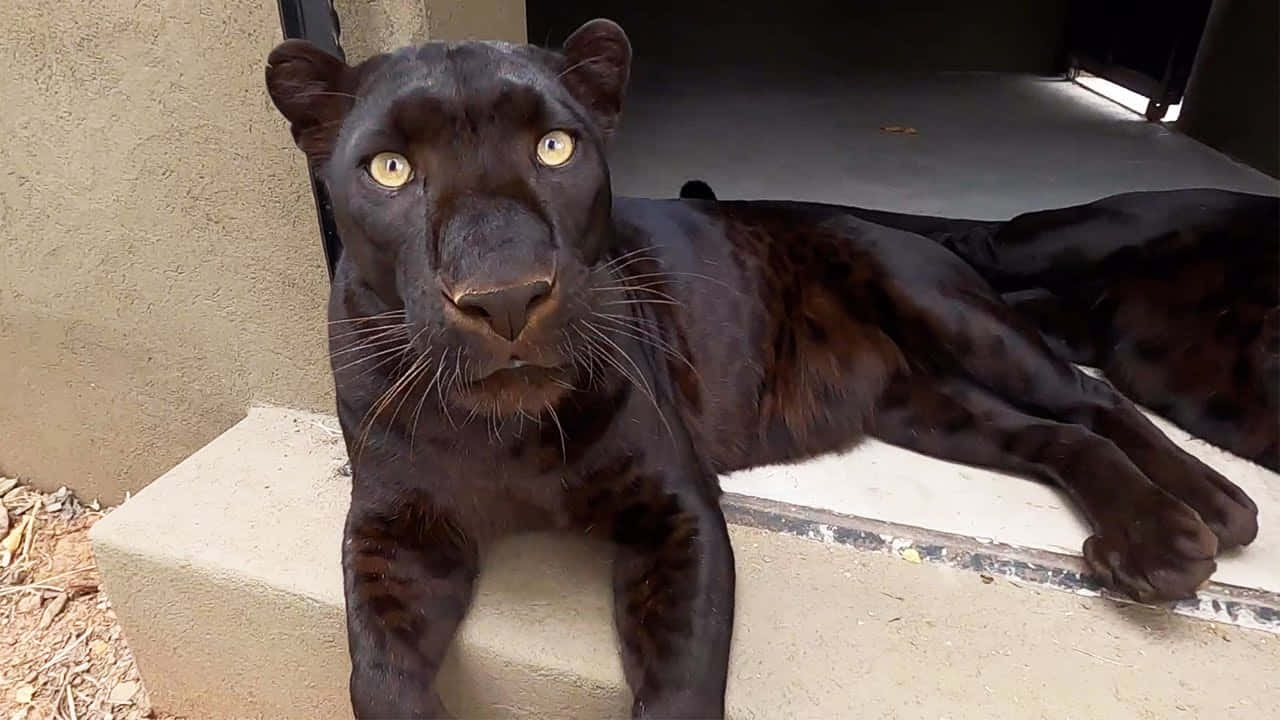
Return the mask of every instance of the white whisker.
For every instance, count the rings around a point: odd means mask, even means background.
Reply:
[[[330,335],[328,340],[333,341],[348,337],[362,335],[367,335],[373,333],[383,333],[397,331],[407,334],[406,328],[409,327],[407,323],[397,323],[395,324],[381,324],[370,327],[362,328],[351,330],[335,335]]]
[[[327,325],[334,325],[369,321],[384,318],[394,317],[398,316],[403,317],[406,312],[402,309],[391,310],[371,315],[349,318],[328,321]]]
[[[375,353],[371,353],[356,360],[343,365],[333,370],[335,374],[356,366],[374,358],[380,357],[406,349],[409,345],[407,342],[399,346],[381,350]]]
[[[686,357],[664,339],[657,335],[654,331],[642,326],[634,326],[625,324],[623,318],[597,313],[593,313],[596,317],[622,326],[611,329],[633,339],[650,345],[662,351],[685,364],[696,374],[697,370]]]
[[[559,435],[563,461],[567,464],[567,452],[566,437],[564,431],[554,407],[548,402],[543,404],[551,416],[553,422],[557,428]]]

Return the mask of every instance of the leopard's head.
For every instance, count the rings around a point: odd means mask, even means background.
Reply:
[[[392,338],[412,349],[426,377],[449,373],[438,389],[450,404],[505,413],[540,411],[580,379],[573,344],[593,342],[579,323],[610,301],[600,274],[611,232],[611,187],[604,145],[617,126],[630,67],[631,47],[621,28],[608,20],[595,20],[574,31],[560,52],[503,43],[426,44],[379,55],[352,67],[303,40],[286,41],[269,54],[266,81],[272,101],[289,122],[295,142],[320,169],[344,248],[337,272],[346,291],[364,294],[363,307],[378,310]],[[354,332],[351,327],[334,323],[331,338]],[[356,356],[334,358],[335,373]]]

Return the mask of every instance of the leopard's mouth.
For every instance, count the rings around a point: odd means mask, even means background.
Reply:
[[[484,376],[474,379],[469,386],[474,390],[482,390],[487,388],[500,389],[510,386],[534,385],[559,379],[563,380],[564,368],[537,364],[512,358],[507,365],[495,368]]]
[[[481,377],[473,378],[459,389],[457,400],[472,409],[506,415],[521,413],[539,415],[546,406],[554,404],[572,389],[572,370],[568,367],[542,365],[514,359],[503,366],[496,367]]]

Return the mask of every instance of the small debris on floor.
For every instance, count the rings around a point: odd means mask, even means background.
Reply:
[[[37,627],[41,630],[46,629],[52,625],[53,621],[62,611],[66,606],[68,597],[65,592],[59,592],[53,598],[45,607]]]
[[[922,564],[922,558],[918,550],[913,547],[907,547],[901,551],[901,557],[908,562],[915,564]]]
[[[907,126],[891,125],[881,126],[882,131],[892,134],[909,135],[917,135],[918,131],[916,128]]]
[[[1207,631],[1224,642],[1231,642],[1231,639],[1225,629],[1217,624],[1207,624]]]
[[[139,720],[143,718],[175,720],[174,716],[154,713],[130,651],[119,628],[108,599],[99,592],[97,571],[88,537],[89,529],[106,514],[96,502],[83,503],[66,488],[45,494],[12,478],[0,478],[0,689],[0,720],[79,720],[84,719]]]
[[[983,584],[990,584],[994,583],[994,577],[988,574],[983,573],[979,575],[979,576]]]
[[[131,703],[139,688],[139,683],[127,681],[118,684],[112,689],[107,700],[113,705],[119,705]]]

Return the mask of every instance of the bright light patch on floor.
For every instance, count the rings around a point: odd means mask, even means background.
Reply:
[[[1141,115],[1145,115],[1149,99],[1105,79],[1082,72],[1074,81],[1093,92]],[[1180,112],[1180,103],[1168,107],[1163,121],[1170,122],[1177,120]]]
[[[721,487],[729,492],[901,525],[1068,555],[1078,555],[1091,529],[1066,496],[1046,484],[1003,473],[947,462],[869,439],[851,450],[789,465],[762,466],[721,476]],[[1280,593],[1280,565],[1273,560],[1280,555],[1280,475],[1198,440],[1162,418],[1147,413],[1148,418],[1172,441],[1239,485],[1258,504],[1260,533],[1250,547],[1220,556],[1214,579],[1222,583]]]

